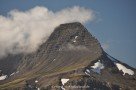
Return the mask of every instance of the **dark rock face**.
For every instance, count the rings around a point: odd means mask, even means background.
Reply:
[[[19,55],[8,55],[8,56],[1,59],[0,60],[0,70],[2,70],[4,74],[9,75],[17,70],[17,68],[19,65],[19,63],[23,56],[22,54],[17,54]]]
[[[60,90],[136,90],[136,74],[135,76],[136,71],[135,69],[115,59],[103,51],[100,44],[97,39],[90,34],[87,30],[81,23],[76,22],[74,23],[69,23],[58,26],[50,36],[47,41],[42,44],[37,51],[28,55],[23,55],[18,57],[20,58],[15,57],[16,61],[16,63],[13,63],[9,68],[8,65],[6,70],[4,66],[3,69],[7,72],[12,70],[13,71],[19,71],[19,73],[16,73],[5,80],[4,81],[0,81],[0,89],[5,90]],[[129,72],[125,72],[125,75],[123,71],[119,70],[116,64],[120,64],[124,66]],[[61,80],[64,79],[68,79],[68,80],[64,85],[64,81]],[[2,64],[7,65],[7,61]],[[8,59],[5,60],[9,61]]]

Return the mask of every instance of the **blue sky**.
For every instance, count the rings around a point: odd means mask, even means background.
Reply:
[[[105,48],[106,52],[110,54],[112,56],[130,65],[131,66],[136,67],[136,43],[136,19],[136,1],[134,0],[102,0],[104,1],[96,0],[0,0],[0,15],[7,15],[8,12],[14,9],[17,9],[23,11],[27,10],[36,6],[44,6],[51,10],[56,11],[58,11],[64,8],[75,6],[79,6],[91,9],[95,11],[96,15],[96,19],[92,22],[90,22],[86,24],[86,28],[96,37]]]

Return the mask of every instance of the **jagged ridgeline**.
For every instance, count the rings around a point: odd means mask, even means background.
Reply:
[[[70,23],[62,24],[55,29],[46,42],[41,45],[37,51],[32,53],[28,55],[10,55],[7,57],[0,60],[0,90],[136,90],[136,69],[133,68],[123,63],[109,55],[103,50],[98,40],[90,34],[86,28],[80,23],[78,22],[73,22],[75,23]],[[15,63],[11,62],[10,58],[13,62],[15,58]]]

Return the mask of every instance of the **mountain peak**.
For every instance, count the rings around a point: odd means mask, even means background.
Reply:
[[[78,26],[84,26],[79,22],[73,22],[69,23],[61,24],[57,27],[61,26],[65,26],[65,27],[70,25],[71,27],[71,25]]]
[[[78,63],[84,63],[84,64],[80,66],[83,67],[87,66],[90,62],[91,61],[98,59],[102,54],[102,49],[100,45],[100,44],[96,38],[91,35],[88,31],[82,24],[78,22],[73,22],[75,23],[68,23],[59,25],[61,26],[56,27],[54,31],[50,36],[46,42],[40,46],[40,47],[36,53],[25,57],[31,59],[30,57],[42,58],[47,59],[43,62],[49,63],[53,66],[55,66],[54,63],[50,63],[51,62],[55,59],[55,61],[54,62],[61,60],[60,62],[69,60],[71,62],[67,62],[67,64],[70,63],[74,62],[79,61],[80,58],[81,60],[82,61]],[[29,60],[26,59],[24,63],[21,64],[19,69],[28,69],[30,66],[25,63],[29,61]],[[34,63],[38,61],[33,60],[32,62],[31,60],[32,65],[31,68],[34,67],[35,67],[35,65]],[[63,57],[62,60],[60,59],[59,58],[59,57]],[[89,61],[87,58],[92,58]],[[69,59],[70,57],[73,61],[71,61]],[[86,58],[86,62],[84,59]],[[81,67],[77,67],[75,68],[79,68]],[[65,55],[62,54],[66,53],[65,54]],[[74,67],[74,64],[73,65]],[[22,68],[23,67],[25,68]]]

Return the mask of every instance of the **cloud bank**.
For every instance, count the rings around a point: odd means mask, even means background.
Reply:
[[[43,7],[37,6],[29,10],[22,12],[24,11],[13,10],[9,12],[7,16],[4,16],[0,15],[0,58],[5,56],[8,54],[28,53],[30,53],[36,51],[41,44],[46,41],[52,32],[53,32],[54,28],[63,23],[76,22],[80,22],[84,24],[85,23],[91,20],[93,20],[94,14],[95,13],[91,10],[81,7],[75,6],[75,7],[63,9],[59,11],[55,12],[49,10],[45,7]]]
[[[75,46],[71,44],[68,44],[66,48],[66,50],[88,50],[86,47],[81,45]]]

